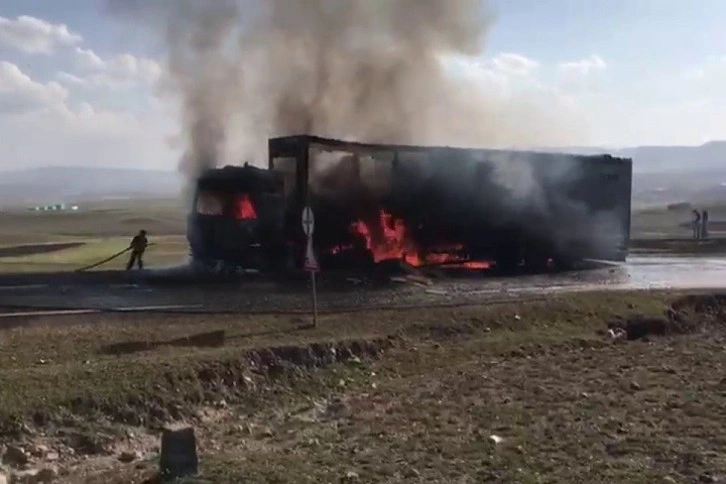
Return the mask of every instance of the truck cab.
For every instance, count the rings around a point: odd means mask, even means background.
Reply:
[[[187,237],[190,244],[192,258],[195,263],[209,269],[225,272],[235,272],[252,270],[259,271],[279,269],[280,264],[284,264],[286,249],[283,226],[284,204],[279,176],[273,172],[245,164],[241,167],[233,166],[207,170],[197,179],[187,225]]]

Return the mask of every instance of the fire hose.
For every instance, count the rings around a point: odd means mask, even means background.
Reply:
[[[97,267],[107,263],[119,257],[132,249],[132,247],[128,247],[104,259],[87,266],[80,268],[75,270],[75,272],[83,272]],[[156,244],[152,243],[147,245],[148,248]]]

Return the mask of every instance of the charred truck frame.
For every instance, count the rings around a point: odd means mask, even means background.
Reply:
[[[311,205],[317,218],[314,245],[323,269],[361,270],[387,260],[398,259],[415,266],[436,265],[482,269],[494,266],[509,271],[522,266],[538,271],[552,265],[567,266],[584,259],[624,261],[628,252],[630,231],[632,160],[605,156],[584,156],[536,152],[354,143],[311,136],[290,136],[268,140],[269,165],[267,170],[248,166],[209,170],[199,178],[188,226],[193,259],[205,265],[268,270],[287,270],[301,267],[306,243],[299,218],[305,205]]]

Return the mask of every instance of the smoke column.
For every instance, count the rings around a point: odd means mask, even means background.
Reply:
[[[496,82],[485,83],[476,75],[454,75],[446,62],[464,58],[481,59],[493,18],[485,0],[106,0],[109,13],[147,27],[162,43],[167,71],[159,92],[180,106],[180,138],[185,144],[179,168],[192,183],[203,169],[246,161],[265,165],[268,138],[285,135],[308,134],[375,143],[497,148],[581,142],[581,120],[569,119],[565,113],[541,107],[522,96],[494,89]],[[505,153],[491,160],[495,165],[493,181],[506,192],[494,199],[481,192],[462,202],[462,211],[475,206],[484,214],[499,206],[498,219],[519,220],[532,232],[542,232],[549,238],[565,241],[585,227],[597,226],[588,236],[596,243],[620,232],[618,217],[608,212],[593,214],[563,193],[549,201],[530,164]],[[367,197],[372,194],[371,185],[351,191],[352,181],[325,186],[332,198]],[[358,177],[349,164],[338,167],[335,157],[326,163],[332,183]],[[454,193],[469,183],[465,173],[438,174]],[[563,162],[561,172],[549,176],[565,182],[571,166]],[[557,191],[551,183],[547,192]]]
[[[181,103],[182,138],[187,145],[179,167],[191,180],[204,168],[247,160],[264,165],[267,138],[280,135],[309,134],[376,143],[402,143],[477,147],[566,142],[569,129],[558,131],[550,113],[538,113],[516,99],[503,100],[486,91],[471,78],[452,76],[441,59],[481,55],[493,19],[486,2],[479,0],[108,0],[109,12],[149,26],[165,44],[167,74],[160,91]]]

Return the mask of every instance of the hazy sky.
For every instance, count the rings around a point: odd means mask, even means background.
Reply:
[[[584,127],[580,145],[621,146],[643,144],[698,144],[713,139],[726,139],[726,2],[720,0],[494,0],[497,18],[483,58],[456,60],[458,74],[481,77],[484,87],[524,96],[550,109],[556,124],[564,111]],[[161,53],[144,33],[103,14],[102,0],[0,0],[0,169],[48,165],[140,166],[174,169],[178,155],[168,146],[177,129],[171,107],[155,97],[154,86],[162,71]]]

